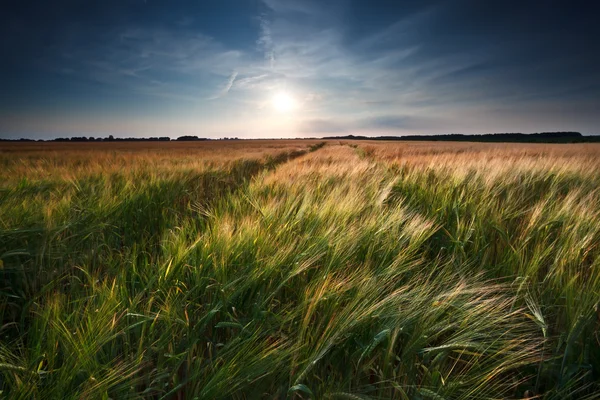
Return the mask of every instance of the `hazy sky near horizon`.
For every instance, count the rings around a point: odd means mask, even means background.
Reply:
[[[383,0],[54,0],[22,0],[5,3],[0,14],[0,138],[51,138],[63,136],[117,136],[292,137],[357,134],[382,135],[576,130],[586,134],[600,134],[600,7],[593,1]]]

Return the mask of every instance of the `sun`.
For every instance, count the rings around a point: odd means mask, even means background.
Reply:
[[[272,104],[275,109],[280,112],[287,112],[291,111],[296,108],[297,104],[293,97],[288,94],[284,92],[279,92],[272,97]]]

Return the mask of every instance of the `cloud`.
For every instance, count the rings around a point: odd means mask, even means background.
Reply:
[[[244,89],[253,89],[259,87],[261,87],[264,83],[269,81],[273,78],[273,74],[262,73],[264,74],[247,76],[240,78],[239,77],[235,83],[236,87]]]
[[[373,129],[377,131],[383,130],[386,131],[416,131],[423,130],[427,131],[443,129],[447,129],[452,123],[452,118],[447,116],[443,117],[439,117],[423,115],[410,115],[393,114],[389,115],[382,115],[361,119],[355,122],[356,129]]]
[[[229,92],[233,85],[237,76],[238,76],[238,72],[234,71],[229,77],[224,88],[216,95],[210,98],[212,100],[220,98],[226,96],[228,92]]]
[[[270,23],[266,16],[262,15],[264,16],[259,17],[260,25],[260,34],[257,43],[258,47],[264,52],[264,57],[268,62],[271,69],[274,67],[275,57],[273,47],[273,42],[271,34]]]
[[[350,126],[345,123],[335,121],[326,119],[313,119],[311,120],[306,120],[302,121],[299,127],[299,132],[307,134],[317,134],[340,133],[344,133],[348,132],[352,130]]]
[[[231,75],[224,90],[226,94],[229,90],[230,90],[238,74],[237,70],[236,72],[235,70]]]
[[[510,0],[483,7],[478,0],[422,0],[405,2],[337,0],[264,0],[248,2],[184,2],[170,7],[149,1],[144,14],[124,1],[110,8],[95,2],[80,16],[73,10],[48,7],[32,20],[47,27],[27,33],[0,23],[0,32],[19,39],[0,46],[8,50],[3,85],[11,94],[2,105],[8,110],[19,96],[26,107],[52,108],[61,108],[66,119],[76,107],[94,106],[130,117],[147,117],[149,106],[168,121],[188,120],[185,130],[195,125],[222,133],[237,126],[246,132],[311,132],[416,133],[529,128],[537,124],[547,130],[549,124],[589,132],[600,124],[597,100],[600,96],[600,52],[595,51],[599,26],[583,8],[539,7]],[[298,110],[284,116],[274,113],[267,104],[274,91],[286,90],[298,100]],[[32,14],[22,6],[21,20]],[[28,68],[20,68],[20,60],[29,60]],[[64,101],[64,105],[55,105],[55,99]],[[242,136],[231,130],[227,136]],[[13,23],[15,27],[36,25]]]
[[[320,13],[323,8],[322,2],[315,0],[262,0],[263,3],[272,11],[279,14],[297,14],[312,15]]]
[[[264,0],[273,12],[269,16],[269,39],[275,58],[273,70],[281,74],[288,83],[325,94],[326,100],[313,120],[328,120],[332,116],[348,118],[352,114],[361,114],[366,118],[373,114],[471,115],[474,120],[477,114],[492,113],[499,107],[513,104],[513,108],[542,99],[552,98],[559,102],[561,96],[577,97],[588,102],[600,91],[591,82],[600,81],[600,73],[589,68],[593,63],[584,64],[579,56],[566,60],[541,42],[540,36],[529,35],[527,19],[512,21],[505,6],[497,16],[487,14],[484,7],[475,7],[472,0],[463,0],[466,6],[473,8],[477,18],[465,18],[452,3],[424,2],[422,6],[388,7],[390,15],[398,15],[396,21],[367,29],[368,23],[351,26],[337,19],[331,9],[333,2],[325,4],[306,1]],[[378,126],[401,129],[438,126],[438,121],[411,119],[376,120]],[[573,51],[563,45],[573,38],[558,37],[555,42],[566,54],[575,52],[581,45],[573,42]],[[351,6],[344,10],[344,16],[351,21],[353,11]],[[383,4],[374,4],[365,12],[383,8]],[[485,19],[491,19],[491,27],[480,24]],[[539,121],[541,111],[530,117]],[[358,37],[354,32],[357,26],[361,28]],[[548,32],[548,37],[556,36],[556,32]],[[361,15],[357,14],[355,19],[360,22]],[[367,21],[371,15],[363,15]],[[579,70],[578,74],[568,73]]]
[[[141,95],[194,102],[204,99],[223,96],[229,92],[239,72],[249,64],[249,56],[242,51],[227,48],[213,38],[188,30],[177,32],[164,29],[152,29],[139,27],[115,30],[98,34],[96,46],[88,46],[74,38],[63,44],[60,58],[50,61],[55,64],[55,70],[70,70],[80,81],[102,84],[102,90],[118,93],[124,91]],[[218,88],[223,79],[227,79],[225,87]],[[235,71],[224,76],[222,71]]]
[[[332,118],[322,118],[303,120],[300,124],[299,131],[303,133],[334,134],[354,133],[379,135],[386,134],[404,134],[414,132],[442,131],[447,130],[449,126],[453,124],[452,117],[444,116],[438,117],[419,115],[384,114],[374,116],[359,118],[348,118],[344,117]]]

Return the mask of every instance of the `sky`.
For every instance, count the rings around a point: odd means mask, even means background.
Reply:
[[[463,133],[573,131],[600,135],[600,5],[593,1],[471,0],[12,0],[3,3],[0,20],[0,137],[44,139],[69,136],[132,137],[195,135],[208,138],[229,137],[250,138]]]

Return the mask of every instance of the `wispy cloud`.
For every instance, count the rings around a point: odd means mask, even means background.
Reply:
[[[213,100],[226,96],[229,92],[233,85],[237,76],[238,76],[238,72],[234,71],[229,77],[225,85],[221,91],[216,95],[212,97],[208,98],[212,100]]]
[[[272,70],[275,62],[275,56],[273,46],[273,42],[271,32],[270,23],[266,16],[263,15],[259,17],[260,25],[260,34],[257,43],[258,47],[264,52],[264,56]]]
[[[76,71],[79,79],[102,83],[107,90],[120,91],[125,88],[136,93],[152,96],[193,101],[215,97],[209,93],[218,91],[220,96],[225,95],[231,88],[238,73],[237,69],[247,63],[247,55],[240,51],[226,48],[213,38],[189,31],[175,33],[167,30],[153,30],[142,28],[130,29],[105,33],[98,39],[102,44],[93,48],[89,48],[75,41],[64,44],[63,57],[57,61],[57,69]],[[235,72],[228,75],[225,87],[219,89],[219,79],[226,70]]]

